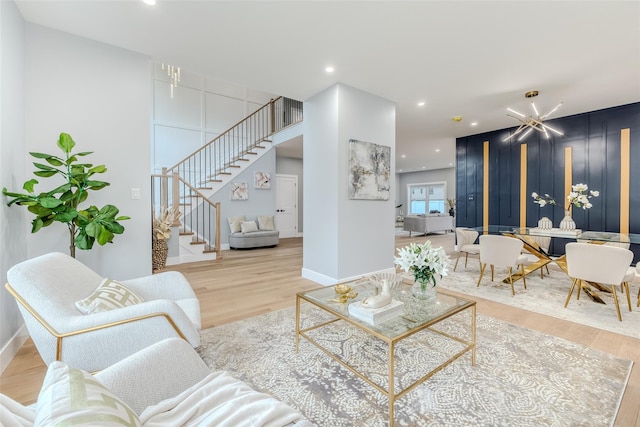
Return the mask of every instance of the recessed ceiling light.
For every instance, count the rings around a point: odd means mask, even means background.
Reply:
[[[478,124],[478,122],[474,122],[470,123],[470,126],[477,126]]]
[[[440,152],[440,151],[439,147],[438,149],[435,149],[435,152]]]
[[[402,158],[406,158],[406,154],[402,154],[401,157]]]
[[[422,169],[426,169],[426,166],[422,166]]]
[[[156,4],[156,0],[141,0],[146,4],[152,6],[154,6]]]
[[[335,70],[333,66],[327,66],[325,69],[326,72],[329,73],[333,73]]]
[[[453,166],[453,163],[449,163],[449,166]]]
[[[426,104],[425,101],[420,101],[416,104],[421,107],[425,105]]]

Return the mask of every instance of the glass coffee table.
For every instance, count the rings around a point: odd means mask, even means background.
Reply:
[[[424,301],[415,299],[411,294],[409,284],[403,283],[394,290],[394,299],[404,301],[404,314],[374,326],[349,315],[348,304],[376,294],[376,285],[372,282],[362,279],[356,282],[348,283],[359,295],[345,303],[335,301],[337,296],[333,286],[323,287],[298,293],[296,297],[296,331],[295,346],[298,353],[300,337],[305,338],[334,360],[379,391],[388,398],[389,425],[394,426],[394,402],[466,353],[471,351],[471,364],[475,366],[476,356],[476,301],[437,292],[435,299]],[[387,388],[379,384],[328,347],[322,344],[309,333],[330,326],[336,322],[345,322],[380,340],[388,346],[388,354],[383,359],[388,360],[387,372],[388,376]],[[401,389],[396,390],[396,346],[403,340],[422,331],[429,331],[449,340],[453,340],[460,344],[456,352],[418,378]],[[467,336],[461,337],[436,329],[436,325],[457,314],[470,310],[470,323]],[[301,304],[304,300],[329,315],[327,320],[301,328]]]

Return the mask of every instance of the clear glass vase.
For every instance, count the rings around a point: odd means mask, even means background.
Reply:
[[[432,282],[427,279],[415,279],[413,285],[411,289],[412,295],[416,298],[421,300],[425,300],[434,299],[436,296],[436,287]]]

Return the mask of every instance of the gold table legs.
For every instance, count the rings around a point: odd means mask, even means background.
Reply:
[[[432,325],[417,329],[414,333],[425,329],[462,343],[465,347],[447,360],[399,392],[395,391],[395,345],[407,336],[402,336],[396,339],[385,338],[377,334],[372,335],[388,343],[388,385],[386,389],[375,383],[338,356],[327,349],[307,334],[307,332],[344,319],[338,317],[325,322],[302,329],[301,324],[300,302],[302,298],[298,295],[296,299],[296,331],[295,342],[296,352],[299,352],[299,338],[303,337],[327,355],[384,395],[388,397],[389,426],[394,427],[395,411],[394,406],[396,401],[471,350],[471,363],[474,367],[476,363],[476,302],[441,318],[437,321],[443,320],[470,308],[471,312],[470,330],[471,336],[470,341],[457,337],[436,329]],[[304,299],[320,309],[324,308],[312,301]]]

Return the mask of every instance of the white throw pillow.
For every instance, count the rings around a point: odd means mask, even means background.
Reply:
[[[245,221],[245,216],[232,216],[227,218],[231,233],[241,232],[241,223]]]
[[[258,226],[260,230],[268,230],[270,231],[275,230],[274,217],[272,216],[257,216]]]
[[[255,221],[245,221],[241,223],[241,231],[242,233],[246,233],[258,231],[258,229],[257,225]]]
[[[37,402],[34,427],[61,425],[69,426],[74,425],[97,426],[142,426],[136,413],[89,373],[70,367],[66,363],[55,361],[49,365]]]
[[[97,289],[88,297],[75,303],[76,307],[84,314],[96,313],[124,307],[144,302],[142,298],[121,283],[105,277],[101,282]]]

